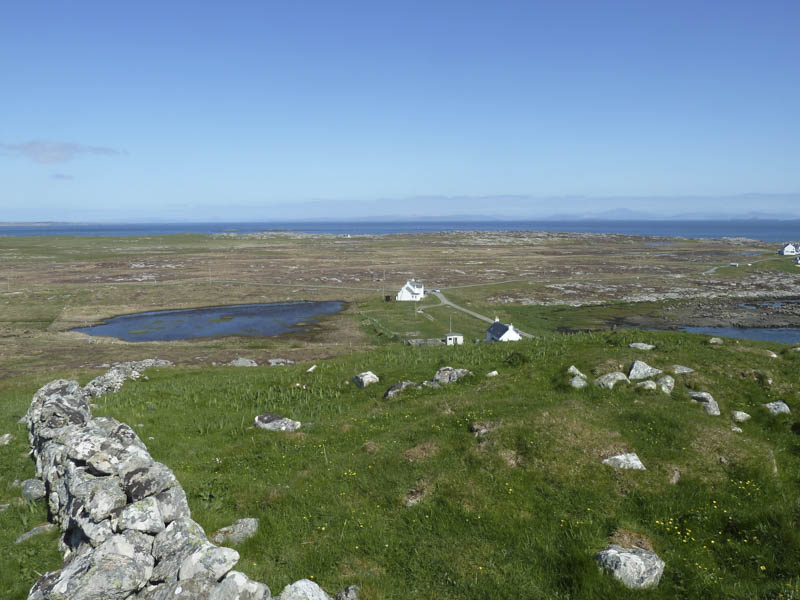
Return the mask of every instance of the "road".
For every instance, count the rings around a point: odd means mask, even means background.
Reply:
[[[475,318],[491,324],[495,320],[485,316],[471,310],[455,304],[447,299],[442,292],[430,292],[437,297],[441,304],[436,306],[446,305],[463,312]],[[522,331],[515,327],[516,331],[524,338],[533,338],[532,335]]]

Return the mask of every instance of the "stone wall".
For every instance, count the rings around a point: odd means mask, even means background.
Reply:
[[[264,600],[271,597],[268,587],[232,570],[240,557],[235,550],[211,544],[202,528],[192,520],[184,491],[170,469],[150,456],[145,446],[130,427],[111,418],[92,418],[89,401],[92,396],[117,389],[131,373],[116,369],[103,385],[89,384],[85,390],[75,381],[57,380],[47,384],[36,393],[26,416],[37,476],[45,483],[51,520],[61,528],[60,548],[65,561],[62,569],[44,574],[32,587],[28,600],[62,600],[115,599],[159,600],[176,597],[221,600]]]

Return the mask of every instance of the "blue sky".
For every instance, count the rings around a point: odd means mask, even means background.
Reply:
[[[800,213],[800,61],[800,1],[682,1],[436,2],[327,1],[323,2],[15,2],[4,5],[0,44],[0,220],[234,220],[405,214],[486,214],[531,216],[627,209],[663,214],[762,210]]]

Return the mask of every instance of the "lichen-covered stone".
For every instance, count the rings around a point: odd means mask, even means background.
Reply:
[[[655,553],[638,548],[624,548],[617,545],[612,545],[595,555],[595,559],[602,568],[611,574],[629,589],[638,589],[656,586],[660,580],[665,564]]]

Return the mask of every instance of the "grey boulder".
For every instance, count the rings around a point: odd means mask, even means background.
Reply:
[[[241,367],[257,367],[258,363],[253,360],[248,358],[238,357],[228,363],[228,366]]]
[[[13,434],[7,433],[6,434],[0,435],[0,446],[5,446],[9,444],[14,438]]]
[[[656,381],[657,385],[663,393],[671,394],[674,388],[675,383],[675,379],[669,375],[664,375]]]
[[[629,344],[629,347],[633,349],[637,349],[647,351],[654,349],[655,347],[654,345],[645,343],[638,342],[634,342],[634,343]]]
[[[638,548],[626,548],[616,545],[612,545],[595,555],[595,559],[600,566],[627,587],[631,589],[638,589],[650,587],[657,585],[663,572],[665,564],[655,553]]]
[[[636,387],[642,389],[649,391],[655,391],[658,387],[655,381],[649,380],[645,380],[647,381],[642,381],[636,384]]]
[[[211,593],[208,597],[208,600],[269,600],[271,596],[270,590],[265,584],[251,580],[247,576],[240,572],[236,571],[230,571]]]
[[[28,502],[33,502],[43,498],[46,496],[46,488],[44,482],[39,479],[28,479],[22,482],[22,495]]]
[[[226,527],[222,528],[210,536],[210,540],[216,544],[238,544],[245,541],[257,533],[259,524],[259,520],[255,518],[243,518]]]
[[[572,375],[577,377],[586,378],[586,375],[582,373],[579,369],[573,365],[572,365],[568,368],[567,373],[568,375]]]
[[[282,591],[278,600],[332,600],[330,596],[316,583],[307,579],[303,579],[286,586]]]
[[[383,394],[383,399],[389,399],[393,398],[408,389],[415,389],[419,387],[416,383],[412,381],[405,380],[394,384]]]
[[[603,464],[620,469],[641,470],[645,470],[645,467],[636,453],[624,453],[624,454],[616,455],[603,460]]]
[[[570,379],[569,384],[572,387],[576,389],[582,389],[588,385],[587,381],[585,377],[578,376],[576,375]]]
[[[631,368],[628,377],[631,380],[636,380],[645,379],[656,376],[662,373],[664,371],[650,366],[643,361],[635,360]]]
[[[295,431],[301,427],[301,422],[286,418],[285,418],[273,413],[265,413],[255,417],[254,422],[256,427],[270,431]]]
[[[676,365],[672,365],[672,369],[673,373],[678,374],[688,374],[693,373],[696,371],[689,367],[684,366],[675,364]]]
[[[432,380],[433,382],[441,384],[447,384],[456,382],[465,377],[473,375],[471,371],[461,368],[455,368],[448,366],[446,366],[439,369],[434,376]]]
[[[618,382],[631,383],[624,373],[618,371],[605,374],[599,377],[595,381],[595,385],[604,389],[612,389]]]
[[[370,371],[366,371],[358,374],[353,377],[353,382],[360,388],[364,388],[373,383],[378,383],[380,380],[377,375]]]
[[[788,414],[792,413],[789,407],[784,401],[775,401],[768,403],[764,404],[765,408],[768,410],[771,415]]]
[[[752,417],[748,413],[741,411],[733,411],[731,415],[732,420],[736,423],[742,423],[747,421]]]
[[[689,395],[693,402],[702,404],[706,413],[712,416],[719,416],[721,413],[718,404],[710,393],[706,392],[690,392]]]

